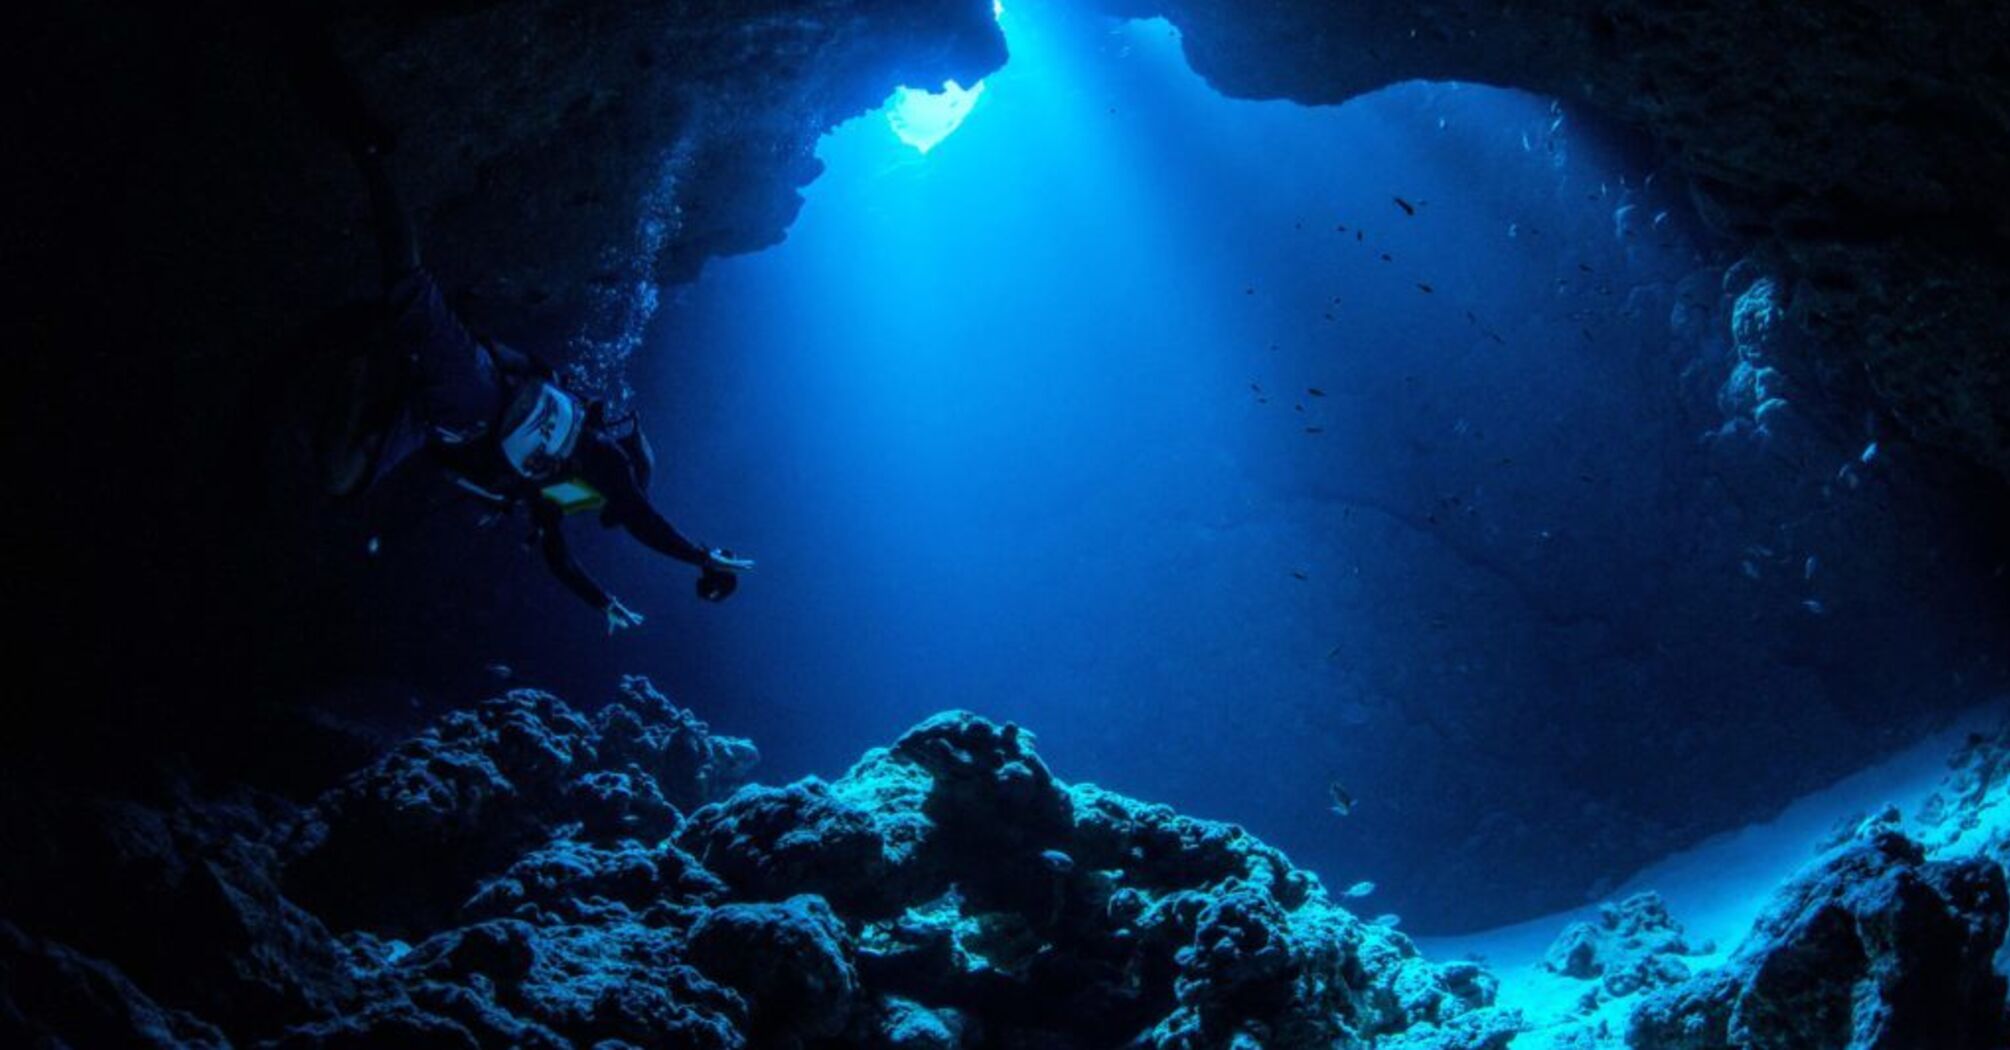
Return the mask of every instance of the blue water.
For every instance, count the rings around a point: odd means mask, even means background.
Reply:
[[[1728,501],[1700,436],[1720,425],[1707,388],[1728,365],[1723,339],[1670,326],[1671,314],[1707,312],[1719,291],[1694,236],[1643,167],[1541,98],[1473,86],[1407,84],[1336,108],[1224,99],[1188,70],[1168,26],[1077,18],[1044,8],[1003,14],[1013,54],[953,133],[922,155],[876,112],[833,130],[786,244],[714,264],[673,297],[630,376],[660,456],[656,498],[690,533],[759,558],[759,569],[724,607],[693,602],[687,574],[614,537],[581,537],[582,556],[651,622],[645,631],[605,643],[571,632],[598,667],[643,671],[764,751],[764,779],[830,774],[935,710],[961,706],[1032,728],[1057,772],[1251,827],[1335,884],[1379,880],[1377,906],[1456,926],[1541,913],[1626,876],[1617,865],[1686,831],[1643,819],[1637,842],[1585,843],[1567,866],[1545,821],[1711,787],[1674,746],[1684,724],[1729,716],[1750,691],[1830,713],[1827,726],[1757,726],[1744,741],[1752,783],[1793,785],[1777,759],[1854,731],[1835,668],[1758,643],[1726,655],[1726,624],[1765,617],[1751,632],[1805,642],[1799,583],[1762,598],[1739,591],[1739,545],[1768,542],[1767,574],[1814,552],[1782,542],[1778,521]],[[1497,864],[1500,898],[1473,907],[1474,878]],[[1335,779],[1361,801],[1345,820],[1328,810]],[[1610,748],[1566,728],[1610,722]],[[1697,830],[1727,817],[1700,799]]]

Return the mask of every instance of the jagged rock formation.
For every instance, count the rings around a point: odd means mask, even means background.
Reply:
[[[324,38],[396,141],[390,167],[420,231],[426,261],[475,325],[542,352],[587,384],[619,388],[618,363],[648,324],[660,284],[689,280],[707,258],[776,243],[795,216],[799,189],[820,171],[813,146],[833,124],[879,104],[899,85],[978,80],[1006,58],[989,0],[634,4],[502,0],[218,2],[171,8],[92,1],[25,13],[13,73],[24,82],[5,250],[19,305],[10,325],[35,395],[21,425],[40,434],[31,485],[45,491],[26,529],[67,538],[50,556],[47,621],[71,625],[116,602],[176,630],[123,636],[116,658],[51,664],[101,714],[144,718],[166,681],[203,677],[211,706],[241,703],[263,660],[285,679],[341,644],[326,617],[349,585],[326,564],[328,516],[308,495],[268,482],[267,448],[311,335],[326,335],[343,306],[378,293],[362,188],[334,131],[305,104],[294,75]],[[194,496],[221,476],[234,479],[221,503]]]
[[[1601,905],[1597,922],[1579,922],[1569,926],[1548,951],[1542,967],[1555,974],[1598,983],[1589,1000],[1595,1003],[1600,997],[1622,998],[1646,990],[1680,983],[1691,974],[1682,957],[1706,953],[1709,947],[1691,945],[1657,893],[1645,892]]]
[[[1539,968],[1550,974],[1585,982],[1586,992],[1557,1017],[1531,1017],[1531,1038],[1537,1045],[1586,1050],[1744,1050],[1771,1047],[1823,1050],[1926,1047],[1977,1048],[2001,1046],[2010,1036],[2010,988],[2003,964],[2010,905],[2005,889],[2003,804],[2010,799],[2005,760],[2010,754],[2010,722],[1991,733],[1974,735],[1952,758],[1941,786],[1910,819],[1893,805],[1846,821],[1819,847],[1816,859],[1772,893],[1768,906],[1728,957],[1718,957],[1713,945],[1691,943],[1657,894],[1648,892],[1602,906],[1597,922],[1572,923],[1553,944]]]
[[[241,788],[199,795],[179,773],[149,802],[98,803],[66,793],[7,798],[3,825],[12,862],[0,880],[0,1040],[12,1045],[275,1046],[1096,1047],[1501,1050],[1529,1028],[1517,1011],[1495,1005],[1497,980],[1476,962],[1427,962],[1404,935],[1338,907],[1317,880],[1244,831],[1054,777],[1023,730],[957,711],[930,718],[835,781],[746,786],[753,747],[710,729],[637,678],[592,717],[549,695],[523,689],[444,717],[303,806]],[[1544,968],[1587,986],[1576,1013],[1542,1045],[1646,1050],[1987,1048],[2010,1036],[2006,980],[1993,964],[2010,920],[2001,853],[2009,731],[1973,740],[1955,759],[1946,787],[1910,826],[1892,812],[1870,817],[1786,886],[1726,964],[1691,973],[1701,954],[1653,893],[1618,901],[1559,937]],[[1631,1010],[1623,1032],[1599,1019],[1606,1004]]]
[[[1409,79],[1478,81],[1554,95],[1649,135],[1687,181],[1703,219],[1781,272],[1792,317],[1822,335],[1822,351],[1838,371],[1867,373],[1883,404],[1921,438],[1953,448],[2010,475],[2010,358],[2001,350],[2010,326],[2010,272],[1998,247],[2010,232],[2010,205],[1998,189],[2010,176],[2010,15],[1999,4],[1960,2],[1899,10],[1873,3],[1605,3],[1329,3],[1313,0],[1252,6],[1227,0],[1103,0],[1103,8],[1127,15],[1165,15],[1181,28],[1192,66],[1226,94],[1328,104]]]
[[[2003,868],[1989,860],[1929,861],[1920,845],[1897,830],[1878,827],[1828,855],[1819,865],[1784,888],[1729,964],[1646,1000],[1634,1013],[1627,1039],[1633,1050],[1695,1050],[1752,1046],[1871,1048],[2000,1046],[2010,1035],[2005,979],[1992,966],[2006,928],[2006,895]]]
[[[51,860],[47,882],[9,880],[0,908],[31,928],[0,925],[0,1036],[17,1043],[284,1046],[861,1046],[1454,1047],[1501,1047],[1520,1024],[1491,1006],[1494,982],[1477,964],[1426,962],[1403,935],[1336,907],[1315,879],[1245,832],[1053,777],[1022,730],[956,711],[931,718],[833,783],[739,787],[754,754],[747,742],[720,736],[637,679],[590,719],[552,696],[521,690],[444,718],[297,811],[273,798],[171,799],[165,809],[53,807],[63,859],[79,834],[102,844],[103,866]],[[64,907],[115,885],[147,905],[153,926]]]

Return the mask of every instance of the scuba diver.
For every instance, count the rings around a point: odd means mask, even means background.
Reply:
[[[574,594],[604,614],[609,634],[641,625],[644,618],[603,589],[572,557],[563,528],[566,517],[596,510],[603,527],[620,527],[648,548],[699,569],[697,593],[704,601],[721,602],[736,590],[738,574],[754,568],[752,560],[688,540],[646,498],[654,457],[634,415],[609,421],[604,403],[568,392],[545,362],[472,333],[449,306],[421,259],[411,219],[397,198],[384,160],[386,135],[344,135],[367,186],[385,290],[379,353],[352,357],[342,381],[352,395],[325,425],[319,442],[325,487],[338,498],[363,491],[408,457],[424,452],[461,486],[498,513],[528,507],[536,542],[553,574]]]

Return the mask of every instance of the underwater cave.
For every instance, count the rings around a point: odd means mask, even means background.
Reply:
[[[8,708],[0,890],[0,1042],[25,1046],[435,1046],[1401,1048],[1992,1048],[2010,1045],[2010,264],[2010,16],[1989,5],[1271,3],[1207,0],[218,4],[175,13],[95,1],[31,17],[13,223],[27,550],[17,560],[28,671]]]

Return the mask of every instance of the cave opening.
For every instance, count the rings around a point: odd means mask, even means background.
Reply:
[[[2010,572],[2006,231],[2003,18],[1985,4],[1928,5],[1895,17],[1782,3],[1551,5],[1055,0],[637,5],[614,0],[174,7],[85,3],[29,11],[14,230],[22,540],[0,831],[0,1045],[1535,1047],[2009,1046]],[[431,450],[357,490],[394,436]],[[471,402],[458,421],[430,394],[451,373]],[[701,544],[671,542],[645,503]]]
[[[1173,27],[1039,9],[1001,11],[1013,59],[969,92],[902,93],[825,137],[803,212],[780,247],[715,263],[672,301],[630,375],[683,517],[762,556],[757,580],[726,611],[690,607],[677,583],[618,540],[595,545],[680,644],[619,656],[762,745],[766,778],[839,774],[864,746],[949,706],[1029,726],[1056,768],[1252,829],[1337,886],[1376,881],[1377,901],[1421,932],[1494,926],[1599,899],[1639,867],[1849,772],[1987,694],[1995,622],[1965,582],[1969,564],[1923,501],[1893,501],[1907,464],[1860,462],[1884,424],[1827,410],[1783,335],[1757,325],[1780,292],[1696,226],[1684,188],[1550,99],[1471,84],[1410,82],[1336,107],[1225,99],[1190,70]],[[587,625],[552,625],[552,642],[520,664],[540,679],[593,689],[608,656]],[[1954,674],[1961,684],[1907,712],[1888,703],[1908,682]],[[1344,820],[1330,809],[1334,783],[1361,800]]]

